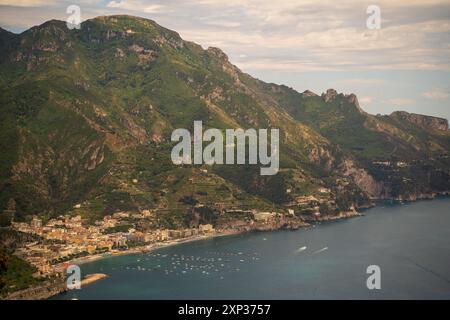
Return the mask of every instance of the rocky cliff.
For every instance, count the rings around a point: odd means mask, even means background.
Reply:
[[[395,111],[390,116],[396,119],[404,120],[420,126],[427,129],[447,131],[449,130],[448,121],[447,119],[437,117],[421,115],[407,112],[403,111]]]
[[[60,280],[47,281],[37,286],[34,286],[30,288],[14,292],[9,295],[4,299],[8,300],[44,300],[56,295],[57,295],[66,291],[66,286],[64,280],[60,279]]]

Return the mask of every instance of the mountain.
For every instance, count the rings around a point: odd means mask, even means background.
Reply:
[[[332,89],[321,95],[306,91],[301,93],[282,85],[265,83],[242,72],[228,60],[226,54],[216,47],[206,49],[147,19],[121,15],[94,18],[83,22],[80,30],[68,30],[64,22],[53,20],[16,35],[0,29],[0,149],[0,215],[3,221],[25,219],[34,213],[46,217],[75,212],[92,221],[118,211],[152,210],[156,213],[155,224],[168,227],[180,227],[199,222],[226,223],[235,217],[232,213],[220,214],[225,208],[269,210],[286,213],[290,208],[302,219],[318,213],[324,216],[331,216],[360,207],[370,206],[375,198],[414,199],[450,190],[450,135],[447,120],[402,112],[381,116],[369,115],[361,109],[356,96],[338,93]],[[280,172],[272,176],[259,176],[259,165],[174,166],[170,158],[172,131],[177,128],[192,129],[194,120],[202,120],[204,127],[223,129],[230,128],[280,128]]]

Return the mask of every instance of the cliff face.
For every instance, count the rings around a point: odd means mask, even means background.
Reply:
[[[322,98],[324,99],[325,103],[327,103],[334,100],[335,99],[337,95],[337,91],[334,89],[327,89],[326,93],[322,93]]]
[[[396,111],[389,116],[396,119],[401,120],[407,121],[420,126],[427,129],[447,131],[449,130],[448,120],[443,118],[421,115],[407,112],[403,111]]]
[[[344,175],[351,177],[355,184],[365,192],[372,199],[381,199],[385,197],[385,189],[384,185],[382,181],[377,181],[364,169],[357,167],[354,162],[350,160],[345,160],[343,166],[339,169],[343,171]]]
[[[329,89],[319,97],[303,93],[298,93],[293,89],[282,86],[274,88],[272,84],[271,96],[281,108],[287,112],[296,120],[311,127],[333,143],[348,157],[337,167],[332,166],[332,172],[341,172],[361,189],[371,198],[413,199],[436,193],[450,190],[450,135],[447,119],[397,112],[390,116],[374,116],[362,111],[357,98],[354,94],[347,95],[340,93],[333,89]],[[261,83],[257,82],[254,87],[265,87]]]

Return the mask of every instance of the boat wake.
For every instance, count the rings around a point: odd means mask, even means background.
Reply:
[[[299,253],[304,251],[308,248],[305,246],[303,246],[299,248],[295,251],[295,253]]]
[[[312,253],[313,254],[317,254],[325,251],[328,250],[328,247],[325,247]]]

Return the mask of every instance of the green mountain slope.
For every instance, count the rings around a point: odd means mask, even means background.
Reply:
[[[322,135],[340,147],[346,154],[350,155],[372,176],[382,184],[377,197],[408,199],[432,195],[434,191],[443,190],[448,190],[448,181],[450,138],[447,120],[434,117],[412,114],[405,112],[395,112],[389,116],[369,115],[360,108],[357,98],[354,94],[346,95],[337,93],[333,88],[328,90],[320,96],[309,91],[301,93],[287,87],[264,83],[249,77],[248,82],[252,87],[265,91],[276,103],[281,109],[286,111],[295,119],[315,129]]]
[[[202,49],[199,45],[181,39],[177,33],[162,27],[150,20],[127,16],[107,16],[85,21],[80,30],[68,30],[64,22],[50,21],[17,35],[0,31],[0,113],[0,146],[3,151],[0,160],[0,215],[14,215],[19,221],[32,214],[51,215],[75,211],[93,220],[116,211],[155,210],[160,225],[175,227],[187,225],[197,220],[217,223],[223,207],[286,211],[291,208],[300,217],[319,211],[323,214],[332,214],[371,204],[370,198],[394,197],[410,198],[430,193],[450,190],[448,155],[450,139],[449,130],[435,129],[433,122],[408,119],[403,116],[371,116],[361,110],[354,95],[347,96],[330,91],[323,97],[299,93],[289,88],[259,81],[237,69],[219,48]],[[174,166],[170,159],[170,133],[177,128],[192,129],[194,120],[202,120],[205,128],[280,128],[280,172],[274,176],[259,176],[259,166]],[[398,169],[397,162],[407,161],[407,166]],[[388,166],[376,164],[384,161],[396,163]]]

